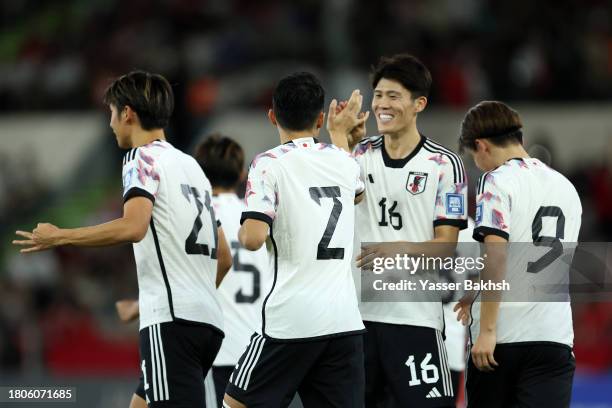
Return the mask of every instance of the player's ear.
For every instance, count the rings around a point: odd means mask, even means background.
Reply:
[[[316,129],[321,129],[323,126],[325,117],[325,113],[322,111],[321,111],[317,119],[316,125]]]
[[[137,115],[135,111],[129,106],[126,105],[122,111],[121,114],[121,119],[125,119],[128,124],[133,124],[137,119]]]
[[[476,149],[477,152],[483,152],[481,153],[488,152],[490,149],[489,142],[485,139],[475,139]]]
[[[428,101],[426,97],[424,96],[420,96],[414,100],[415,108],[416,113],[419,113],[423,111],[427,105]]]
[[[278,126],[275,114],[273,110],[274,109],[269,109],[268,114],[268,118],[271,124],[276,127],[277,126]]]

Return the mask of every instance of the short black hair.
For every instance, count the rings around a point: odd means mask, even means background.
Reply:
[[[391,57],[381,57],[377,65],[373,67],[371,76],[372,84],[372,88],[375,89],[377,85],[382,78],[399,82],[405,88],[410,92],[413,99],[423,96],[428,97],[432,82],[431,73],[427,68],[420,60],[413,56],[408,54],[398,54]]]
[[[289,75],[281,79],[276,86],[273,97],[273,109],[278,123],[283,129],[294,131],[301,131],[313,128],[320,113],[322,112],[324,104],[325,92],[319,80],[313,74],[306,72],[298,72]]]
[[[165,128],[168,124],[174,108],[174,97],[172,89],[169,83],[162,75],[149,73],[144,71],[133,71],[116,79],[109,85],[105,92],[103,100],[106,105],[114,105],[119,111],[123,110],[125,106],[128,106],[137,113],[141,127],[145,130],[149,130]]]
[[[460,152],[467,150],[476,150],[476,139],[480,139],[485,138],[496,146],[505,147],[512,144],[522,144],[523,140],[522,129],[523,125],[519,113],[504,103],[499,101],[482,101],[470,109],[466,114],[461,124],[461,131],[459,141],[459,148]]]
[[[195,158],[202,168],[211,183],[212,187],[235,188],[240,183],[244,164],[244,152],[241,146],[234,140],[218,133],[215,133],[210,135],[196,147]]]

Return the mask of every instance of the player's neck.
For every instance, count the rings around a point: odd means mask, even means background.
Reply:
[[[314,138],[318,137],[319,129],[312,129],[301,131],[288,131],[278,127],[281,143],[283,144],[293,140],[303,138],[310,137]]]
[[[222,194],[236,194],[234,189],[233,188],[219,187],[213,187],[212,190],[214,196],[216,196]]]
[[[133,132],[131,136],[132,148],[136,148],[141,146],[146,145],[156,140],[165,140],[165,134],[163,129],[156,129],[148,131],[149,130],[138,129]]]
[[[414,124],[402,132],[384,134],[385,140],[384,146],[390,158],[395,159],[401,159],[409,155],[414,150],[421,140],[421,136],[416,127],[416,124]]]
[[[494,155],[494,161],[496,168],[502,165],[508,161],[515,158],[527,158],[531,156],[527,153],[522,145],[517,145],[515,146],[511,146],[497,150]]]

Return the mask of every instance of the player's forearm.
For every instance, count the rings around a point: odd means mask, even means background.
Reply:
[[[223,228],[219,227],[218,232],[219,241],[217,253],[217,263],[216,284],[217,289],[222,282],[224,278],[230,269],[233,263],[233,258],[224,234]]]
[[[506,247],[506,243],[494,243],[486,242],[486,255],[484,263],[484,268],[481,273],[481,280],[488,282],[490,281],[495,283],[500,282],[504,279],[507,259]],[[497,290],[487,290],[481,292],[481,321],[480,319],[481,332],[495,332],[502,292]]]
[[[496,325],[499,311],[500,301],[481,301],[480,322],[480,333],[496,333]]]
[[[147,230],[126,218],[121,218],[102,224],[92,226],[70,229],[60,229],[59,245],[92,246],[106,246],[127,243],[138,242],[144,238]]]
[[[340,131],[330,131],[329,133],[332,144],[350,153],[351,153],[354,146],[350,146],[349,141],[349,136],[347,133]]]

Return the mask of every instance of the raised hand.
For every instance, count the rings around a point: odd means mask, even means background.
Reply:
[[[327,128],[330,134],[331,139],[334,144],[350,152],[350,146],[358,142],[365,134],[365,123],[369,116],[369,112],[360,112],[363,100],[363,96],[361,95],[359,90],[354,90],[351,95],[348,101],[344,101],[338,102],[335,98],[330,104],[327,120]]]

